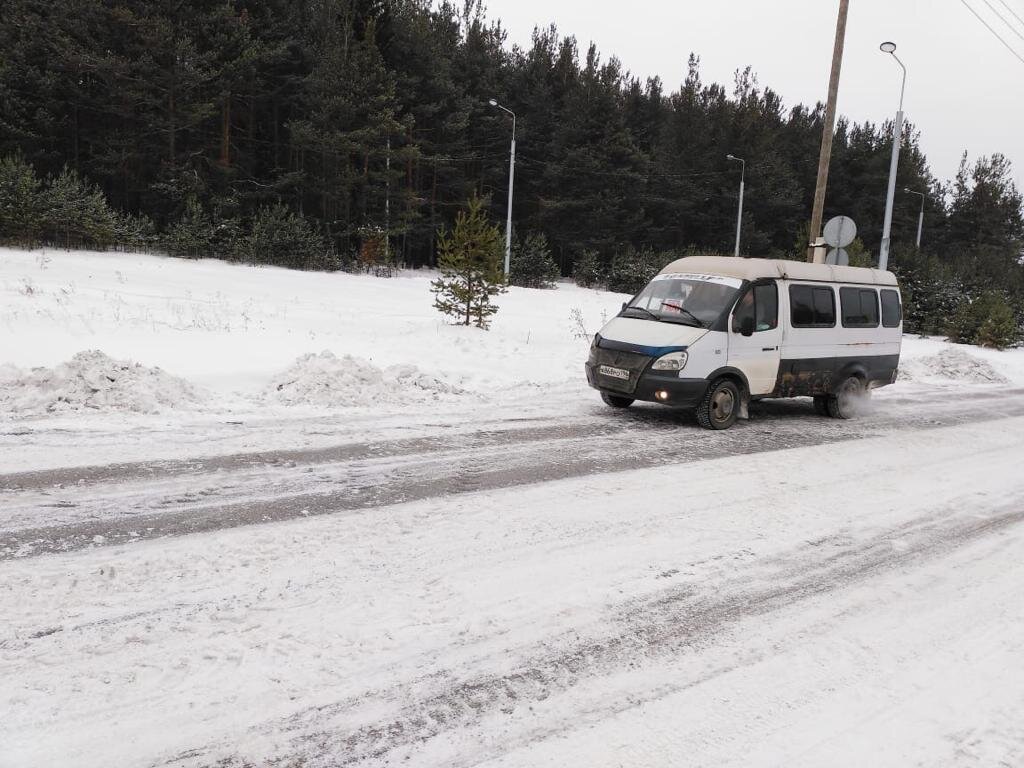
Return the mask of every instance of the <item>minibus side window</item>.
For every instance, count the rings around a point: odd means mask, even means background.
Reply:
[[[747,318],[753,318],[755,332],[771,330],[778,326],[778,295],[776,283],[765,283],[756,285],[747,291],[736,305],[733,315],[732,324],[732,331],[737,334],[742,332],[743,321]]]
[[[833,327],[835,323],[835,299],[833,290],[829,287],[823,286],[799,285],[791,285],[789,289],[791,309],[791,322],[793,327],[811,328],[816,327]]]
[[[831,327],[835,325],[836,318],[835,305],[835,296],[831,287],[814,287],[812,290],[814,302],[816,325]]]
[[[842,323],[844,327],[854,327],[873,328],[878,326],[879,322],[878,293],[873,289],[844,287],[839,290],[842,310]]]
[[[755,331],[762,331],[775,329],[778,324],[778,297],[777,284],[773,283],[759,284],[754,287],[755,309]]]
[[[881,305],[882,325],[887,328],[894,328],[899,326],[901,321],[901,306],[898,292],[890,289],[883,289],[881,292]]]
[[[753,289],[749,289],[740,299],[737,303],[733,312],[732,327],[733,333],[741,333],[743,322],[746,318],[754,318],[754,293]]]

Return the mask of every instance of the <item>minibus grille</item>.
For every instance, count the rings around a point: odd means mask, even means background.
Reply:
[[[652,359],[648,356],[636,353],[599,348],[592,350],[592,359],[595,366],[595,374],[601,388],[625,393],[632,394],[636,388],[639,378]],[[602,375],[598,372],[601,365],[605,365],[617,368],[628,370],[630,374],[628,379],[619,379]]]

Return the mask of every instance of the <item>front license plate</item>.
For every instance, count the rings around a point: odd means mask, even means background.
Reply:
[[[599,365],[599,373],[602,375],[623,380],[628,380],[630,375],[628,370],[605,365]]]

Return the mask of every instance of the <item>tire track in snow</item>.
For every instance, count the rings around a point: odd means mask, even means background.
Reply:
[[[217,472],[231,472],[272,467],[323,464],[432,453],[458,448],[471,449],[573,438],[598,437],[621,433],[625,429],[673,428],[694,424],[692,415],[658,406],[643,406],[626,411],[615,411],[599,406],[585,415],[585,422],[549,419],[546,424],[503,428],[496,427],[472,432],[362,443],[348,443],[318,448],[285,449],[217,455],[192,459],[161,460],[81,466],[0,474],[0,489],[11,491],[43,490],[63,486],[74,488],[138,480],[154,481],[165,478]],[[754,404],[754,415],[774,417],[773,423],[783,426],[778,417],[800,417],[809,415],[807,402],[775,400]],[[1010,399],[1024,396],[1022,389],[971,392],[971,402]],[[948,402],[929,402],[907,397],[889,397],[886,405],[906,405],[918,403],[943,414],[951,408]],[[507,424],[541,420],[536,418],[511,417],[502,421]],[[816,418],[811,420],[817,426],[830,423]]]
[[[123,494],[124,483],[113,483],[109,500],[88,498],[103,487],[81,490],[81,522],[7,530],[0,534],[0,561],[9,559],[285,520],[305,516],[349,512],[422,499],[604,473],[841,442],[884,435],[895,429],[924,429],[1024,415],[1024,397],[1011,393],[979,393],[957,407],[945,402],[932,402],[907,414],[887,415],[881,411],[860,420],[841,422],[808,415],[809,405],[793,401],[770,401],[757,405],[754,419],[722,433],[685,426],[693,422],[688,415],[655,407],[612,413],[599,422],[492,431],[454,438],[435,437],[396,443],[383,443],[286,453],[320,462],[330,455],[351,457],[345,462],[298,464],[298,459],[281,459],[282,454],[249,454],[221,457],[222,466],[246,466],[250,482],[235,482],[243,473],[207,472],[185,476],[193,490],[162,496],[142,483],[134,498]],[[265,471],[286,471],[294,482],[261,484],[261,472],[251,464],[254,456],[271,456]],[[317,482],[308,476],[318,466],[326,475]],[[6,491],[16,503],[19,491]],[[403,470],[396,457],[411,464]],[[993,402],[1001,404],[998,414],[993,412]],[[214,486],[204,490],[199,487],[204,481]],[[170,470],[187,472],[183,465]]]
[[[283,723],[268,724],[274,731],[288,735],[288,754],[278,759],[260,759],[258,764],[272,766],[355,766],[400,760],[404,750],[421,748],[426,742],[452,732],[476,726],[485,717],[511,716],[518,709],[540,703],[593,679],[646,666],[664,657],[699,648],[744,620],[764,616],[843,589],[891,571],[935,559],[981,539],[1024,523],[1024,501],[992,510],[987,517],[960,518],[952,508],[904,523],[834,554],[810,560],[791,554],[778,560],[787,564],[769,580],[739,576],[709,593],[699,594],[690,586],[668,588],[658,595],[613,608],[607,622],[617,630],[607,635],[582,639],[575,635],[554,639],[562,648],[553,654],[546,645],[524,651],[525,659],[505,673],[458,679],[458,671],[451,670],[360,697],[306,710]],[[743,659],[696,678],[668,684],[593,705],[586,718],[606,717],[708,681],[743,664]],[[498,741],[490,737],[485,744],[464,738],[482,752],[443,762],[447,766],[468,766],[556,732],[549,728],[533,728]],[[162,765],[240,768],[254,765],[244,753],[235,758],[213,759],[217,747],[192,750]],[[347,730],[343,721],[363,709],[375,717],[389,709],[395,714],[370,725]],[[767,586],[750,589],[751,582]],[[427,692],[419,697],[409,691]]]

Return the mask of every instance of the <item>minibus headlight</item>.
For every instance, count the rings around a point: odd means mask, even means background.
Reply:
[[[675,351],[662,356],[655,361],[652,367],[653,370],[666,371],[678,371],[683,369],[686,364],[689,354],[685,351]]]

